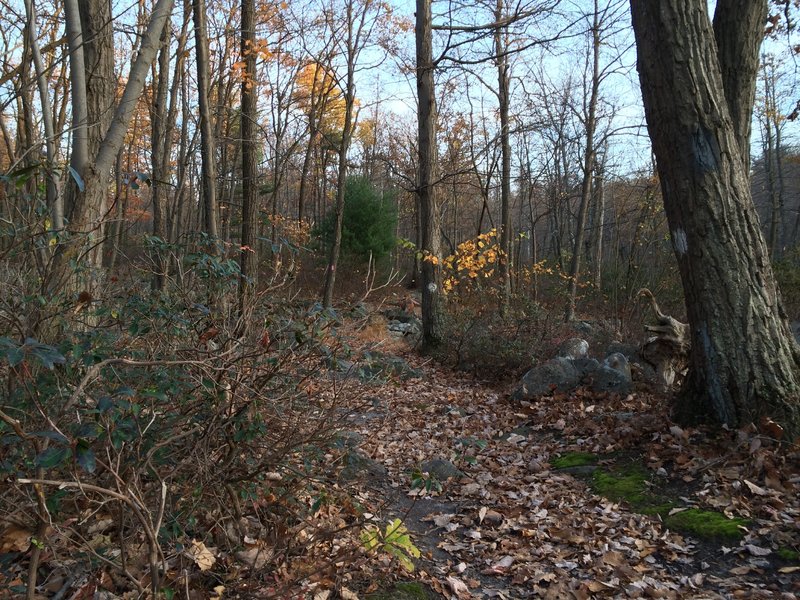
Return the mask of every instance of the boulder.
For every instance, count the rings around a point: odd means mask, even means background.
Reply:
[[[513,400],[526,400],[549,394],[553,388],[559,391],[566,391],[574,388],[580,383],[581,375],[571,359],[561,357],[557,357],[541,364],[528,371],[523,377],[519,386],[512,395]]]
[[[426,472],[440,481],[446,481],[449,477],[458,478],[463,477],[464,473],[457,468],[452,462],[444,459],[435,459],[424,462],[420,465],[420,469],[422,472]]]
[[[626,394],[630,392],[632,383],[631,368],[627,358],[622,353],[611,353],[603,362],[598,369],[591,374],[591,387],[594,391],[601,392],[613,392],[622,394]]]
[[[558,350],[558,356],[574,360],[588,357],[589,343],[585,340],[577,337],[568,339],[560,344]]]
[[[343,458],[344,462],[344,467],[339,476],[339,480],[343,482],[348,482],[360,479],[381,479],[387,476],[387,470],[382,464],[354,449],[350,448],[345,453]]]

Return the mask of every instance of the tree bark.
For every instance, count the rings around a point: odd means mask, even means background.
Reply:
[[[256,219],[257,199],[257,151],[255,138],[257,125],[257,95],[255,29],[255,0],[241,0],[241,56],[245,63],[241,91],[241,119],[240,128],[242,139],[242,201],[240,266],[241,274],[239,292],[239,312],[242,328],[246,328],[248,302],[256,285],[257,277]]]
[[[766,0],[718,0],[716,11],[735,15],[740,24],[734,25],[718,17],[716,31],[712,29],[705,0],[630,0],[638,54],[638,66],[648,127],[656,156],[670,232],[681,275],[691,333],[691,350],[688,375],[676,406],[676,416],[683,420],[712,420],[735,428],[770,417],[784,427],[790,439],[800,432],[800,355],[783,310],[749,188],[747,141],[756,71],[750,71],[750,57],[757,56],[762,37]]]
[[[425,257],[421,265],[422,322],[423,326],[422,346],[423,350],[431,350],[441,345],[443,338],[441,315],[440,257],[441,251],[439,213],[434,187],[437,158],[436,133],[436,107],[434,81],[434,64],[432,54],[432,31],[431,0],[416,0],[416,59],[418,103],[418,169],[417,194],[419,202],[421,233],[421,250]]]
[[[218,236],[218,214],[216,192],[215,140],[212,124],[209,100],[210,63],[207,33],[205,0],[192,0],[192,10],[195,35],[195,44],[199,113],[200,118],[202,189],[204,224],[205,233],[214,238]]]
[[[567,305],[565,311],[565,321],[569,322],[575,319],[575,313],[582,256],[588,212],[592,194],[592,181],[594,170],[596,152],[595,147],[596,114],[600,82],[600,64],[601,24],[598,0],[595,0],[591,32],[592,71],[588,104],[585,108],[585,144],[583,160],[583,178],[581,188],[581,196],[569,275]]]
[[[504,313],[508,308],[511,295],[511,262],[512,258],[511,247],[511,152],[509,118],[510,72],[508,57],[508,39],[507,26],[503,27],[498,26],[494,32],[495,54],[495,60],[498,72],[498,95],[500,127],[501,163],[500,181],[501,185],[501,217],[500,246],[502,251],[499,260],[499,269],[502,285],[502,309]],[[499,23],[504,17],[504,0],[497,0],[495,15],[495,20]]]
[[[103,204],[110,170],[121,147],[137,103],[143,89],[147,72],[157,53],[160,37],[172,7],[172,0],[157,0],[136,59],[130,70],[128,80],[107,132],[100,144],[93,161],[89,162],[85,152],[88,148],[88,139],[76,146],[73,140],[73,154],[70,165],[74,168],[81,167],[82,171],[77,171],[83,182],[84,189],[76,194],[71,221],[68,228],[70,235],[76,237],[58,246],[45,286],[48,293],[53,294],[62,288],[72,273],[71,260],[82,264],[100,244],[97,235],[104,215],[100,209]],[[80,112],[81,97],[85,98],[85,89],[81,90],[80,82],[83,78],[83,71],[71,66],[71,74],[78,77],[79,81],[73,81],[73,110]],[[70,40],[71,59],[80,60],[80,34]],[[89,260],[90,271],[98,265]],[[73,39],[77,40],[79,47],[73,48]],[[76,0],[68,0],[67,5],[73,4]]]
[[[168,19],[161,36],[161,46],[157,63],[157,71],[155,100],[151,110],[151,152],[152,186],[151,190],[153,209],[152,234],[162,242],[166,241],[165,229],[166,197],[168,186],[169,168],[166,159],[167,149],[170,145],[167,139],[168,127],[167,121],[168,117],[167,102],[169,90],[170,34],[170,20]],[[153,253],[155,261],[155,270],[151,284],[154,290],[163,290],[166,278],[166,264],[162,251],[157,247]]]

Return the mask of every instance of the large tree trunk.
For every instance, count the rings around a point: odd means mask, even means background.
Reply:
[[[767,8],[766,0],[717,0],[717,14],[735,16],[733,20],[716,19],[716,27],[712,29],[705,0],[630,0],[638,52],[638,66],[647,121],[659,172],[671,236],[684,288],[692,345],[687,378],[676,408],[678,417],[688,420],[709,419],[735,427],[770,417],[782,425],[792,437],[800,432],[799,390],[800,356],[784,314],[750,193],[748,167],[749,127],[758,56]]]
[[[88,263],[90,285],[92,272],[97,265],[92,259],[92,255],[102,245],[97,238],[102,225],[103,211],[110,170],[123,143],[127,130],[143,88],[148,70],[156,55],[161,34],[172,8],[172,0],[158,0],[153,10],[138,53],[130,71],[127,83],[112,118],[108,129],[91,161],[88,157],[88,139],[76,129],[73,135],[73,154],[70,164],[81,179],[83,190],[77,190],[68,231],[71,238],[57,248],[45,286],[47,293],[54,294],[60,291],[73,274],[73,261],[79,264]],[[68,19],[70,58],[80,64],[83,49],[80,30],[74,22],[76,15],[70,10],[71,15]],[[78,78],[73,83],[73,111],[81,112],[81,97],[86,98],[82,89],[83,70],[71,64],[71,75]],[[73,0],[68,0],[67,5],[78,4]],[[76,117],[76,123],[81,124],[81,117]]]
[[[439,215],[434,189],[436,162],[436,108],[434,82],[434,65],[432,55],[431,0],[416,0],[416,56],[418,103],[418,152],[419,160],[417,190],[419,201],[421,232],[421,249],[425,256],[421,266],[422,320],[423,328],[422,349],[432,349],[442,343],[440,267],[438,263],[441,254]]]

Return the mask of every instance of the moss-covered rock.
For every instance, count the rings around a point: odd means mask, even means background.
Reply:
[[[796,562],[800,562],[800,552],[790,548],[779,548],[777,551],[777,556],[782,559],[786,561]]]
[[[398,582],[390,590],[376,592],[366,596],[366,600],[429,600],[433,597],[422,584],[415,582]]]
[[[664,522],[670,528],[703,539],[709,540],[734,541],[742,538],[745,533],[744,529],[750,522],[740,518],[730,518],[719,512],[697,509],[689,509],[665,517]]]
[[[569,452],[554,458],[550,461],[551,465],[554,469],[562,469],[581,466],[596,465],[598,461],[598,456],[592,453],[580,452]]]
[[[636,466],[632,466],[624,469],[610,472],[598,471],[594,473],[592,485],[595,492],[613,501],[625,501],[635,508],[642,508],[648,504],[647,491],[648,472],[643,468]]]

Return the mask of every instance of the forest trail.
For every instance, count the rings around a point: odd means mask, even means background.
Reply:
[[[733,598],[794,597],[800,590],[796,550],[798,546],[798,453],[787,453],[756,433],[734,432],[712,437],[702,430],[681,429],[668,420],[666,399],[641,392],[622,398],[580,390],[570,395],[558,394],[536,402],[512,405],[504,391],[466,380],[466,376],[408,357],[425,375],[421,378],[360,385],[371,409],[355,418],[359,453],[377,462],[358,486],[360,500],[373,511],[376,524],[401,517],[422,553],[414,573],[406,576],[398,566],[393,576],[420,580],[445,598],[588,598],[592,597]],[[691,518],[680,522],[680,512],[706,522],[721,518],[723,528],[695,535],[675,531],[698,526]],[[430,493],[413,490],[413,473],[423,468],[434,472]],[[727,516],[744,518],[740,527]],[[447,479],[448,469],[460,472]]]

